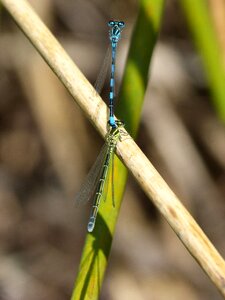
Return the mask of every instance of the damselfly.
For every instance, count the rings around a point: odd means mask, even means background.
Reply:
[[[115,90],[115,69],[116,51],[118,42],[121,36],[121,32],[125,25],[126,24],[122,21],[110,21],[109,20],[108,25],[111,29],[110,29],[109,33],[111,44],[112,55],[111,70],[110,84],[109,103],[110,114],[109,117],[109,122],[110,126],[115,127],[116,125],[115,119],[114,116],[114,110]]]
[[[93,204],[88,224],[87,228],[88,232],[92,232],[95,226],[96,219],[99,207],[102,197],[104,190],[106,180],[109,173],[109,166],[112,165],[112,170],[111,175],[113,176],[114,172],[113,171],[113,166],[114,154],[118,140],[120,140],[123,133],[123,127],[124,125],[122,121],[116,120],[116,127],[110,127],[106,137],[106,141],[96,161],[90,171],[85,182],[76,198],[76,201],[78,204],[82,202],[83,203],[87,202],[89,199],[93,198]],[[112,198],[114,197],[113,186],[112,187]],[[112,186],[113,184],[113,177],[112,179]],[[114,199],[112,199],[112,200],[114,204]]]
[[[115,72],[116,54],[117,46],[119,41],[121,37],[121,33],[124,27],[125,27],[125,23],[122,21],[114,21],[112,20],[108,22],[108,26],[110,27],[109,34],[110,43],[111,53],[111,68],[110,81],[109,102],[109,123],[111,127],[116,127],[116,123],[114,115],[115,92]],[[110,51],[107,51],[107,54],[104,60],[101,70],[95,84],[96,91],[100,93],[102,88],[107,71],[108,65],[108,60],[110,55]]]

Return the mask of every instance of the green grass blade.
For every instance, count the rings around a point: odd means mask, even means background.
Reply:
[[[210,16],[209,9],[207,1],[203,0],[194,1],[186,0],[181,0],[180,3],[182,7],[187,20],[196,45],[198,51],[202,59],[203,64],[208,82],[211,92],[214,105],[217,112],[221,119],[225,122],[225,72],[221,50],[214,29],[212,20]]]
[[[150,62],[152,54],[158,34],[163,10],[164,4],[164,0],[143,0],[140,5],[139,14],[133,34],[131,43],[122,86],[119,99],[118,107],[118,114],[119,118],[125,121],[127,131],[131,134],[132,137],[135,137],[138,129],[142,106],[148,80],[148,74]]]
[[[140,3],[140,8],[138,17],[132,39],[125,72],[117,111],[117,115],[124,120],[129,132],[135,137],[137,132],[142,105],[148,80],[148,71],[152,53],[160,26],[160,22],[163,8],[164,0],[142,0]],[[114,173],[115,199],[116,207],[113,207],[110,197],[107,197],[107,201],[101,204],[93,234],[87,234],[87,236],[81,259],[79,270],[73,291],[72,300],[90,299],[94,300],[99,298],[100,291],[109,255],[116,222],[119,212],[126,182],[127,174],[127,170],[116,156],[114,162]],[[111,190],[106,193],[111,195]]]

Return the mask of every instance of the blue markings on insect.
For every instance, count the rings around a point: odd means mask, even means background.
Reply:
[[[115,69],[116,51],[118,42],[121,37],[121,33],[123,28],[125,27],[125,23],[122,21],[114,21],[112,20],[108,22],[108,26],[110,27],[109,33],[109,37],[111,42],[112,59],[111,64],[111,71],[110,84],[109,103],[109,111],[110,109],[109,118],[109,123],[111,127],[115,128],[116,126],[116,122],[114,116],[114,112],[115,92]]]
[[[90,217],[87,228],[87,229],[90,234],[93,230],[95,225],[95,219],[96,221],[95,217]]]
[[[116,127],[115,118],[110,116],[109,121],[109,123],[112,127]]]

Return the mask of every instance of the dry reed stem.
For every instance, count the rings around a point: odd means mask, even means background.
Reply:
[[[208,239],[195,221],[151,164],[147,158],[131,138],[128,136],[122,142],[118,143],[117,152],[122,159],[124,163],[132,173],[146,193],[166,219],[185,246],[191,254],[198,262],[224,296],[225,296],[225,264],[223,259]],[[60,79],[79,105],[98,130],[102,135],[106,135],[107,108],[99,96],[95,93],[94,89],[68,56],[63,49],[49,31],[25,0],[2,0],[2,3],[10,13],[19,26]]]

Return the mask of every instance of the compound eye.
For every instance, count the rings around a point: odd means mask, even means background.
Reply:
[[[108,26],[113,27],[115,24],[116,23],[112,20],[111,19],[108,23]]]
[[[118,23],[119,27],[123,28],[125,25],[126,24],[122,21],[121,21]]]

